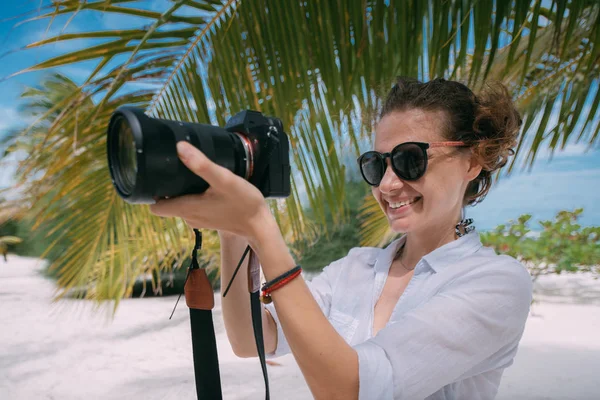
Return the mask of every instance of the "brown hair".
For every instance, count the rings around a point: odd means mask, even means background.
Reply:
[[[379,113],[379,119],[394,111],[401,111],[415,108],[433,111],[445,111],[447,118],[447,128],[445,134],[448,140],[465,142],[482,166],[482,171],[466,188],[463,204],[473,205],[483,200],[491,187],[493,172],[498,170],[506,164],[509,157],[513,154],[522,121],[505,86],[500,83],[488,83],[476,96],[468,87],[461,83],[440,78],[424,83],[412,78],[399,77],[387,96]]]

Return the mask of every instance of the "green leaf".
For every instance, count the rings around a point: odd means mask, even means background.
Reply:
[[[27,92],[36,123],[14,139],[30,153],[19,169],[19,181],[24,194],[20,212],[38,220],[38,229],[48,225],[53,234],[71,238],[75,243],[52,265],[63,273],[60,282],[65,292],[78,286],[91,287],[85,295],[100,300],[129,295],[136,275],[170,270],[185,258],[192,238],[182,221],[162,221],[151,216],[146,208],[127,205],[114,195],[106,169],[106,125],[113,109],[124,104],[142,106],[153,116],[207,123],[212,120],[221,125],[236,112],[249,107],[281,118],[290,136],[294,194],[273,208],[285,238],[291,245],[318,231],[327,235],[328,224],[343,225],[348,217],[348,179],[358,153],[371,145],[375,115],[384,94],[398,74],[425,79],[435,76],[471,81],[476,91],[481,77],[502,81],[514,96],[525,122],[517,150],[531,163],[540,149],[566,145],[575,126],[585,126],[578,138],[591,146],[598,143],[599,129],[592,130],[600,95],[589,92],[599,81],[600,5],[587,1],[558,1],[548,10],[541,2],[415,1],[316,0],[304,2],[282,2],[278,0],[234,1],[177,1],[162,12],[138,9],[125,0],[57,0],[37,18],[53,21],[62,16],[76,22],[82,11],[99,16],[109,13],[145,18],[145,27],[124,26],[112,31],[63,33],[28,45],[39,49],[58,41],[92,38],[94,45],[34,64],[25,71],[49,69],[85,60],[97,60],[98,64],[81,88],[58,81]],[[361,213],[363,244],[382,245],[395,237],[377,203],[368,195]],[[550,111],[558,98],[562,111],[556,127],[548,127]],[[161,83],[159,89],[134,89],[148,80]],[[521,226],[512,230],[521,239],[528,228]],[[534,259],[534,248],[527,245],[526,256]],[[106,65],[116,59],[122,61],[108,71]],[[542,113],[542,124],[533,124],[534,117]],[[548,25],[537,25],[540,15],[548,20]],[[198,15],[177,15],[184,8]],[[515,242],[501,242],[514,252]],[[311,207],[309,221],[304,206]],[[160,274],[152,283],[159,286]],[[589,95],[590,113],[585,105]]]

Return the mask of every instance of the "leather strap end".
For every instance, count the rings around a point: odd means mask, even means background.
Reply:
[[[189,276],[186,284],[184,290],[187,306],[192,309],[211,310],[214,308],[214,293],[212,287],[204,269],[194,269],[189,272]]]

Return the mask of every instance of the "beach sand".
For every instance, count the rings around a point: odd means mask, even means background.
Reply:
[[[54,399],[58,400],[105,399],[183,400],[196,398],[195,393],[188,312],[184,302],[180,304],[172,320],[168,318],[175,303],[176,297],[123,300],[113,320],[107,317],[106,310],[96,311],[89,302],[70,300],[51,303],[55,288],[53,282],[39,274],[43,264],[40,260],[9,255],[9,263],[0,263],[0,400]],[[514,365],[506,370],[497,399],[508,400],[574,399],[579,400],[600,399],[600,282],[587,276],[563,276],[543,277],[536,286],[538,304],[534,305]],[[239,359],[232,353],[223,326],[218,292],[213,313],[217,338],[224,399],[264,399],[264,384],[258,359]],[[275,360],[279,365],[268,366],[272,400],[310,399],[311,395],[291,354]]]

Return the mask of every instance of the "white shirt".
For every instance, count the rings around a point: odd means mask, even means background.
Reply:
[[[353,248],[347,256],[328,265],[322,272],[307,284],[326,317],[339,333],[357,351],[359,366],[359,400],[425,399],[437,400],[464,399],[494,399],[497,393],[503,370],[512,364],[522,335],[532,299],[532,284],[530,275],[524,266],[512,257],[496,254],[493,249],[482,246],[478,232],[474,231],[440,247],[422,258],[415,267],[413,276],[396,305],[386,326],[373,337],[374,308],[383,289],[391,263],[405,236],[398,239],[384,249],[365,247]],[[291,352],[273,304],[268,304],[267,308],[276,320],[278,333],[277,350],[267,358],[277,357]]]

